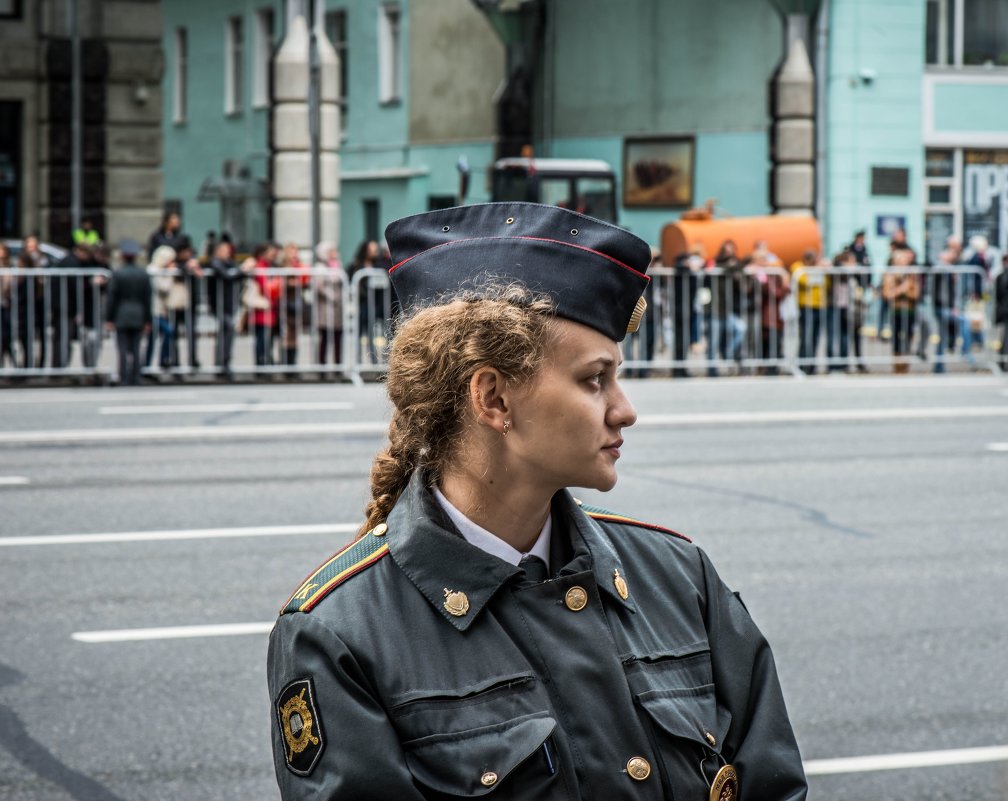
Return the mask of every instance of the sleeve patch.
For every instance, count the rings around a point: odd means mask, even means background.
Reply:
[[[305,777],[311,774],[324,750],[325,744],[321,718],[318,712],[312,679],[304,678],[292,682],[286,686],[277,699],[276,704],[277,722],[281,736],[287,768],[296,775]]]

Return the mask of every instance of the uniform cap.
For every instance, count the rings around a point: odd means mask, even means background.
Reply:
[[[439,210],[403,218],[388,225],[385,234],[392,258],[390,278],[405,312],[429,305],[447,302],[465,292],[477,291],[485,285],[518,282],[534,293],[547,293],[553,300],[557,315],[586,325],[619,342],[639,324],[643,306],[642,295],[650,279],[645,274],[652,256],[648,243],[619,227],[560,207],[519,202],[480,204]]]

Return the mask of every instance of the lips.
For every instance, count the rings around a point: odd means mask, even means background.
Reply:
[[[624,443],[624,439],[620,438],[616,440],[603,446],[603,450],[611,451],[617,458],[620,454],[620,449]]]

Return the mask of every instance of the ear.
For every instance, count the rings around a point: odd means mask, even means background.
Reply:
[[[505,433],[505,421],[509,419],[511,410],[509,406],[506,377],[496,368],[486,366],[476,370],[470,379],[469,386],[471,407],[479,423],[488,426],[500,434]]]

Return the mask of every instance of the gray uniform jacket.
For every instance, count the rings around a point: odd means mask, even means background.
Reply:
[[[719,768],[730,762],[738,773],[739,798],[763,801],[804,800],[806,787],[801,760],[786,712],[770,648],[738,598],[721,581],[703,552],[684,538],[610,515],[591,516],[565,491],[553,501],[553,578],[540,584],[526,580],[524,571],[476,548],[457,534],[417,473],[385,522],[310,576],[286,606],[271,634],[268,662],[276,772],[283,799],[412,800],[486,796],[490,799],[683,799],[704,801]]]

